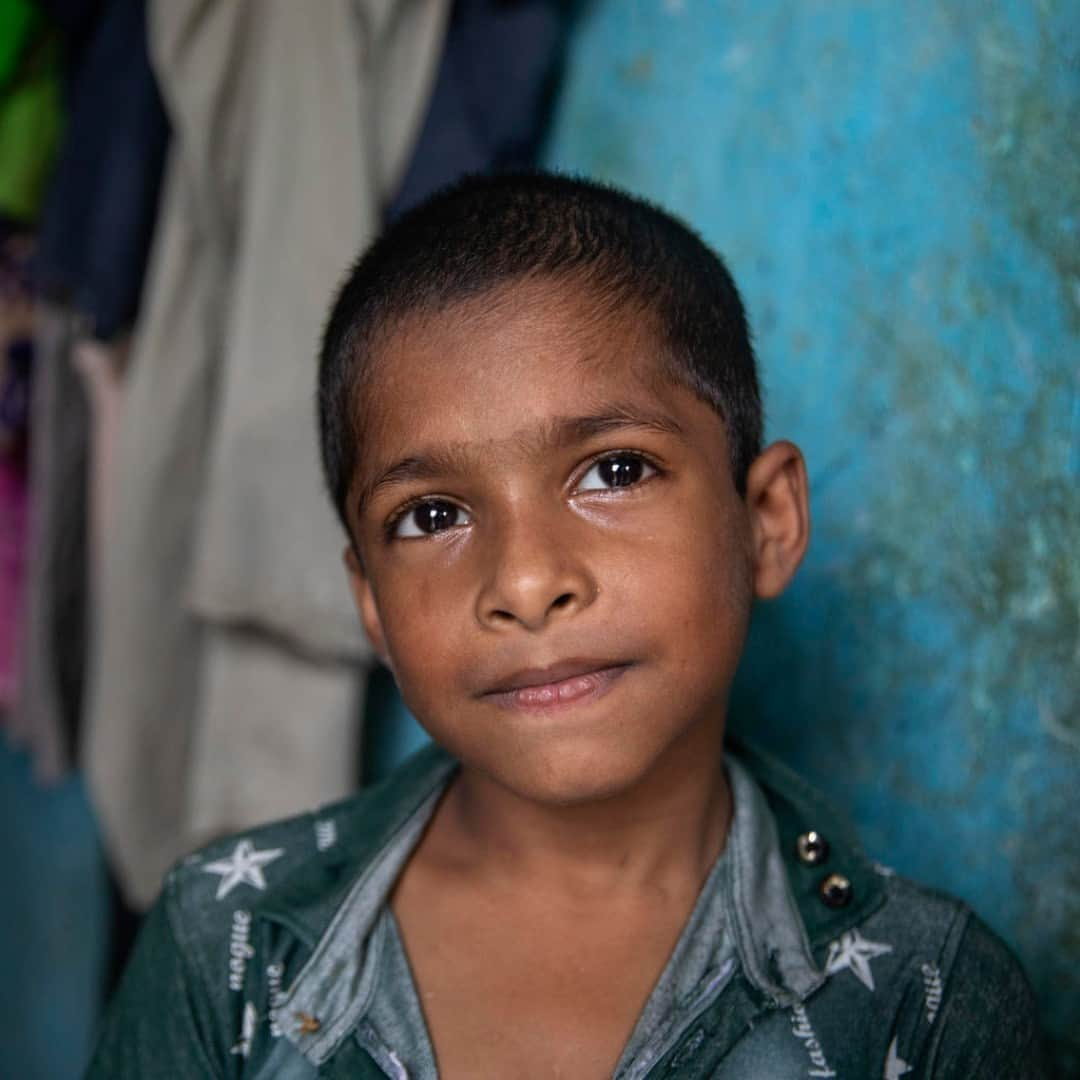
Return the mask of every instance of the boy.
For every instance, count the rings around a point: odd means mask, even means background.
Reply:
[[[761,450],[761,403],[743,307],[727,270],[693,233],[654,207],[584,181],[541,175],[468,180],[403,217],[360,261],[337,299],[322,346],[319,410],[327,482],[350,538],[347,572],[368,635],[436,744],[359,798],[213,845],[172,871],[111,1012],[91,1072],[103,1076],[782,1077],[1037,1076],[1035,1023],[1028,986],[1005,949],[964,906],[874,869],[830,810],[799,779],[745,747],[723,752],[726,703],[755,597],[777,596],[794,574],[808,543],[807,477],[799,449],[785,441]]]

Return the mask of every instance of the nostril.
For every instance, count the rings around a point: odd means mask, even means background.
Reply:
[[[557,597],[551,604],[551,609],[557,609],[565,607],[572,602],[573,597],[571,593],[564,593]]]

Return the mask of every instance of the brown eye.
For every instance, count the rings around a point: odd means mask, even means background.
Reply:
[[[399,519],[394,528],[393,535],[400,538],[417,537],[435,534],[465,523],[467,519],[466,513],[456,504],[443,500],[430,500],[413,506]]]
[[[637,454],[625,453],[616,453],[603,458],[595,462],[582,479],[578,486],[578,490],[607,490],[628,487],[638,483],[656,471],[646,460]]]

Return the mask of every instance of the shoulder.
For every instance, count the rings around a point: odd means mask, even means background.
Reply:
[[[768,800],[790,886],[816,963],[825,976],[824,984],[805,1002],[806,1014],[823,1044],[835,1045],[838,1060],[858,1046],[859,1066],[879,1075],[902,1075],[907,1068],[937,1077],[996,1075],[1041,1077],[1035,1004],[1027,980],[1009,949],[963,901],[910,880],[866,858],[850,825],[831,803],[800,776],[762,752],[736,742],[738,759],[749,768]]]
[[[273,1062],[275,1070],[293,1050],[268,1017],[311,953],[354,883],[376,859],[406,819],[441,787],[453,764],[443,752],[430,748],[420,752],[384,782],[352,798],[215,841],[181,860],[168,874],[161,896],[149,915],[105,1018],[90,1075],[112,1077],[174,1075],[176,1062],[189,1063],[191,1075],[228,1076],[256,1060]]]
[[[920,1074],[944,1079],[988,1075],[1033,1078],[1045,1076],[1036,1000],[1018,960],[1000,937],[962,901],[897,876],[887,880],[887,901],[877,917],[877,932],[895,942],[899,959],[906,969],[906,980],[917,1007],[914,1011],[921,1033]]]
[[[292,873],[306,873],[307,863],[319,853],[313,834],[317,815],[307,814],[220,840],[182,859],[168,874],[161,894],[142,927],[120,983],[104,1017],[88,1076],[131,1077],[182,1074],[222,1077],[234,1074],[236,1064],[249,1055],[252,1011],[250,985],[267,967],[262,957],[257,960],[257,935],[252,912],[253,903],[276,890],[279,882]]]
[[[858,971],[860,955],[882,971],[884,981],[897,987],[899,992],[919,1000],[924,1021],[931,1027],[943,1013],[947,997],[970,980],[975,969],[986,986],[996,986],[1006,995],[1027,986],[1023,974],[1008,948],[964,902],[943,892],[923,886],[879,865],[874,871],[881,879],[883,901],[868,917],[826,944],[819,952],[827,974],[836,975],[845,971]]]
[[[847,932],[871,926],[891,937],[891,952],[902,951],[913,954],[939,951],[949,955],[974,919],[970,907],[950,895],[919,884],[868,858],[848,820],[825,795],[780,761],[741,740],[731,740],[739,761],[748,769],[763,792],[776,827],[777,839],[790,885],[813,949],[831,948]],[[976,919],[975,926],[985,929]]]
[[[197,953],[207,948],[219,956],[219,943],[234,934],[237,921],[263,911],[288,912],[294,908],[316,904],[328,922],[344,889],[380,851],[397,826],[440,783],[453,764],[439,748],[426,747],[380,783],[356,795],[295,816],[239,832],[213,842],[181,859],[167,875],[160,900],[180,945]]]
[[[310,945],[321,935],[355,880],[379,855],[415,810],[442,787],[455,762],[433,744],[417,752],[386,779],[352,797],[322,806],[309,812],[240,832],[213,842],[180,860],[168,874],[159,903],[179,946],[187,952],[197,970],[204,957],[209,970],[218,971],[222,952],[236,936],[244,936],[244,924],[261,916],[289,927],[300,941]]]
[[[1024,972],[1006,944],[977,916],[969,913],[940,992],[939,1024],[927,1052],[927,1071],[936,1077],[966,1077],[990,1074],[1022,1078],[1043,1076],[1045,1066],[1035,998]]]
[[[975,916],[964,902],[946,893],[922,885],[896,873],[891,868],[871,863],[873,871],[880,879],[884,900],[879,909],[866,921],[883,931],[889,933],[897,948],[909,953],[935,953],[944,961],[950,963],[959,944]]]
[[[1009,949],[963,901],[880,869],[883,901],[867,916],[814,951],[827,983],[806,1003],[821,1038],[837,1046],[836,1063],[846,1060],[877,1075],[900,1076],[908,1072],[940,1079],[995,1075],[1023,1078],[1043,1077],[1035,1004],[1027,980]]]
[[[182,858],[167,874],[159,902],[180,945],[195,956],[206,947],[212,948],[217,938],[229,938],[238,911],[242,918],[248,915],[247,907],[275,897],[286,882],[316,870],[326,853],[338,840],[338,820],[364,801],[360,796],[332,807],[326,807],[223,837]]]

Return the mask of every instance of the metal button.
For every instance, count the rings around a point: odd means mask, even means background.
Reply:
[[[825,862],[829,854],[829,845],[823,836],[817,832],[812,830],[800,835],[796,842],[796,851],[799,858],[804,864],[815,866]]]
[[[850,880],[838,873],[832,873],[825,877],[820,884],[819,891],[822,901],[831,908],[838,908],[846,906],[852,900],[853,890]]]

